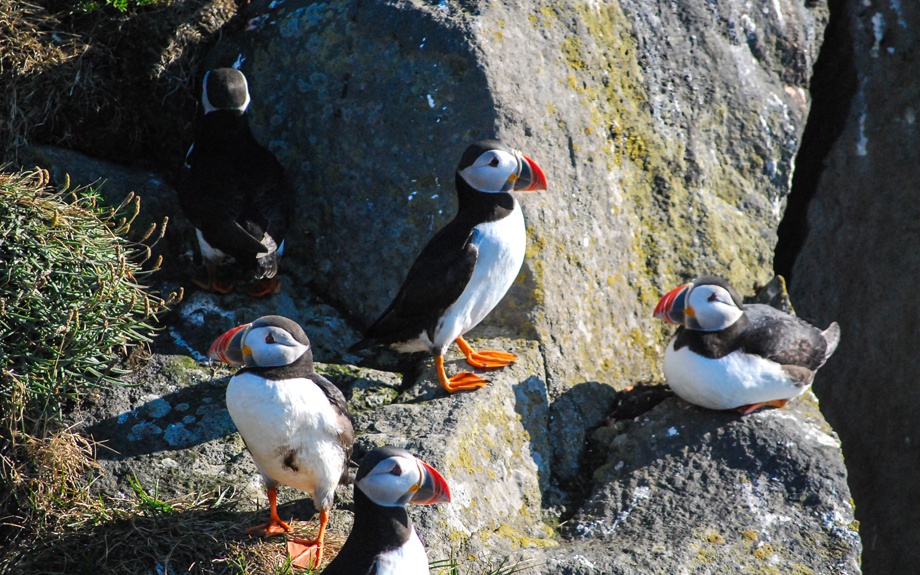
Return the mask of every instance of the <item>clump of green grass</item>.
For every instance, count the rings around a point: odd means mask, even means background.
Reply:
[[[47,172],[39,171],[0,174],[0,508],[7,520],[0,529],[0,540],[15,537],[15,525],[22,531],[40,532],[48,519],[56,520],[69,497],[81,490],[81,481],[92,472],[92,446],[84,439],[62,429],[64,409],[92,390],[118,383],[119,365],[143,355],[153,334],[156,316],[166,310],[167,302],[146,290],[142,281],[158,268],[158,261],[149,266],[150,247],[126,238],[139,207],[139,199],[131,195],[119,207],[105,207],[91,189],[50,189]],[[164,226],[152,226],[139,242],[155,241],[163,231]]]

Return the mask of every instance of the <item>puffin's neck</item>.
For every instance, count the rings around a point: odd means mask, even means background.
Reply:
[[[311,349],[307,349],[302,355],[293,362],[287,365],[270,367],[245,367],[240,369],[237,373],[252,373],[273,381],[277,381],[299,377],[305,377],[314,372],[313,358]]]
[[[496,193],[486,193],[475,190],[463,179],[459,172],[455,172],[455,179],[458,201],[458,215],[462,215],[478,222],[496,221],[509,215],[515,209],[515,201],[512,195],[506,192]]]
[[[227,138],[252,137],[250,128],[246,114],[240,114],[231,110],[219,110],[207,114],[202,118],[199,131],[196,137],[198,143],[217,145],[226,145],[228,142]],[[230,144],[235,140],[231,139]]]
[[[349,539],[354,538],[358,541],[373,541],[375,547],[380,547],[382,551],[399,548],[410,538],[413,527],[405,507],[386,507],[378,505],[371,501],[361,490],[356,487],[354,493],[354,500],[355,514],[354,525]]]

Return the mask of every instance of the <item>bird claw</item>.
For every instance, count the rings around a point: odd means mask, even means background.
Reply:
[[[192,278],[191,282],[200,288],[213,293],[224,294],[230,293],[234,288],[233,283],[219,280],[216,279],[208,280],[200,278]]]

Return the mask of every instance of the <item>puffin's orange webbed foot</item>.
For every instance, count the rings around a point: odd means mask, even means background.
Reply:
[[[291,559],[291,565],[295,567],[306,569],[315,569],[321,564],[323,555],[323,548],[322,543],[317,540],[307,540],[295,538],[287,541],[287,552]]]
[[[281,286],[281,279],[277,277],[257,281],[246,289],[246,295],[251,297],[258,298],[274,295],[280,292]]]
[[[282,534],[291,530],[290,526],[279,519],[276,522],[271,520],[265,523],[248,528],[244,533],[261,537],[265,537]]]
[[[505,367],[514,363],[518,359],[515,355],[507,352],[492,350],[485,350],[477,353],[462,337],[458,337],[455,341],[469,364],[477,368],[486,369]]]
[[[266,491],[269,502],[270,512],[269,522],[254,526],[246,530],[247,534],[264,537],[281,534],[290,531],[291,527],[279,518],[277,511],[277,487],[268,487]]]
[[[197,286],[205,290],[213,293],[224,294],[230,293],[234,288],[234,284],[230,282],[214,279],[207,280],[202,278],[192,278],[192,282]]]
[[[324,535],[328,519],[328,511],[322,510],[319,516],[320,525],[316,539],[310,540],[295,538],[288,540],[286,545],[288,554],[291,559],[291,564],[295,567],[307,569],[315,569],[319,567],[322,561],[324,544]]]
[[[450,378],[447,378],[444,368],[444,363],[443,356],[435,356],[435,363],[439,381],[444,389],[449,393],[453,393],[457,391],[470,390],[477,389],[490,383],[478,375],[468,372],[461,372]]]
[[[781,408],[788,404],[789,400],[773,400],[771,401],[758,403],[736,408],[736,410],[743,415],[748,415],[762,407],[770,407]]]

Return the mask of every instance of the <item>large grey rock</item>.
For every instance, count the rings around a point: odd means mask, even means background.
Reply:
[[[914,282],[920,275],[920,226],[920,197],[917,192],[920,175],[920,129],[917,121],[920,80],[914,69],[920,24],[920,5],[915,2],[867,3],[855,0],[837,2],[840,33],[828,56],[828,66],[841,72],[826,79],[828,98],[840,98],[848,74],[852,74],[855,94],[843,117],[830,119],[842,122],[842,132],[830,149],[808,215],[809,233],[797,259],[790,289],[800,314],[824,322],[838,320],[843,334],[840,348],[815,381],[815,390],[829,419],[842,438],[865,549],[864,563],[866,574],[914,574],[920,561],[920,508],[914,495],[920,490],[920,445],[917,422],[920,400],[915,381],[920,370],[920,356],[916,353],[917,323],[920,312]]]
[[[705,573],[796,573],[859,574],[860,541],[854,520],[838,439],[820,415],[813,395],[809,393],[781,410],[764,410],[749,416],[701,409],[672,397],[640,417],[618,421],[594,432],[593,437],[604,457],[593,475],[594,490],[574,518],[567,522],[562,533],[571,538],[562,552],[548,551],[542,573],[590,574]]]
[[[649,317],[663,287],[705,271],[724,273],[734,284],[747,287],[766,274],[808,104],[806,89],[826,13],[824,4],[780,0],[761,10],[739,1],[678,3],[651,9],[643,2],[524,4],[509,2],[380,2],[287,0],[251,3],[247,31],[224,38],[209,58],[209,65],[239,64],[251,81],[253,128],[289,169],[302,197],[290,256],[314,269],[317,290],[365,324],[375,317],[395,293],[419,247],[454,213],[453,176],[460,153],[474,139],[496,136],[524,150],[547,170],[551,191],[522,197],[531,242],[525,267],[508,297],[486,321],[544,343],[550,397],[586,380],[622,386],[655,376],[664,329]]]

